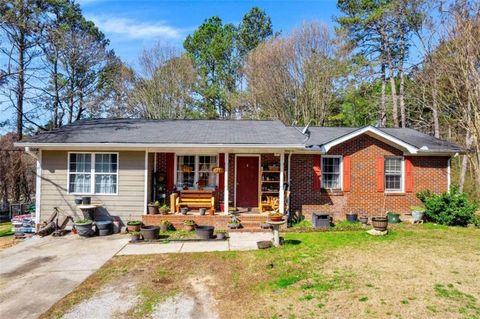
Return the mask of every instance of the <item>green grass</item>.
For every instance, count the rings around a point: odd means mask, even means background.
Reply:
[[[12,230],[12,224],[9,222],[5,223],[1,223],[0,226],[0,237],[9,236],[13,235],[14,233]]]

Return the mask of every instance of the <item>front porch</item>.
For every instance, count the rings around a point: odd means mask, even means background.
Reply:
[[[147,213],[147,203],[157,201],[170,207],[171,213],[178,213],[179,209],[171,197],[172,193],[181,198],[182,191],[211,192],[214,199],[215,214],[222,213],[227,215],[232,207],[259,213],[275,210],[286,213],[288,209],[288,179],[289,165],[284,152],[272,153],[207,153],[203,150],[201,155],[184,155],[186,154],[195,154],[182,149],[182,152],[147,152],[146,157],[147,168],[145,209]],[[200,207],[188,207],[195,210]]]

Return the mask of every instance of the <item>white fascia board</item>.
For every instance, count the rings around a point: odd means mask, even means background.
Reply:
[[[410,154],[416,154],[420,150],[416,147],[390,135],[372,126],[368,126],[352,132],[341,137],[324,144],[320,147],[320,151],[325,153],[329,151],[333,147],[349,140],[360,135],[365,134],[373,135],[381,140],[394,145],[401,148]]]
[[[145,150],[145,148],[151,149],[158,148],[166,148],[175,149],[194,148],[217,149],[304,149],[304,144],[163,144],[117,143],[38,143],[20,142],[18,143],[14,143],[14,146],[19,147],[27,147],[49,149],[79,149],[102,148],[131,149],[138,149]]]

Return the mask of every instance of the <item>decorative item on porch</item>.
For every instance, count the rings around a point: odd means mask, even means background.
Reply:
[[[279,166],[276,164],[269,164],[268,166],[268,170],[271,171],[279,171]]]
[[[159,209],[159,213],[163,215],[167,215],[169,213],[170,209],[165,203],[164,205],[162,205]]]
[[[185,173],[189,173],[193,172],[193,168],[187,165],[183,165],[181,168],[182,172]]]
[[[412,217],[413,224],[414,223],[418,223],[422,221],[423,221],[423,217],[425,210],[425,208],[421,206],[412,206],[411,208],[410,206]]]
[[[80,220],[76,220],[74,224],[75,228],[77,231],[78,235],[85,237],[89,237],[89,236],[93,235],[93,229],[92,231],[93,222],[92,220],[86,219],[78,219]]]
[[[189,207],[182,207],[181,210],[181,214],[183,215],[187,215],[189,209],[187,208]]]
[[[224,172],[224,168],[220,167],[213,167],[212,170],[213,173],[216,174],[223,174]]]
[[[229,220],[228,227],[231,229],[237,229],[241,227],[241,223],[237,216],[235,215],[231,215],[230,222]]]
[[[193,231],[195,227],[195,221],[191,220],[186,220],[183,222],[184,228],[187,231]]]
[[[278,210],[277,210],[270,212],[268,215],[268,219],[271,221],[282,221],[284,216],[283,216],[282,212],[281,214]]]
[[[198,185],[198,190],[203,190],[206,185],[206,181],[202,179],[203,180],[199,180],[196,184]]]
[[[132,220],[127,222],[127,231],[130,232],[136,232],[140,231],[140,229],[142,222],[137,220]]]
[[[205,215],[206,214],[206,210],[208,209],[205,208],[200,208],[199,211],[200,216],[201,215]]]
[[[375,230],[380,231],[382,232],[387,230],[388,225],[388,221],[387,217],[381,216],[375,216],[377,217],[372,217],[372,226],[373,226]]]
[[[150,202],[148,205],[148,214],[152,214],[151,215],[155,214],[159,214],[160,201],[156,201],[154,202]]]
[[[160,223],[160,232],[165,232],[172,228],[172,223],[170,221],[166,220],[161,220]]]
[[[131,233],[130,231],[131,241],[132,242],[136,242],[140,240],[140,235],[142,234],[138,231],[132,231]]]

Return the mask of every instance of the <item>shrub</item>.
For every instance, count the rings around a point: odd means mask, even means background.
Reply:
[[[453,186],[450,191],[442,194],[433,194],[427,191],[417,193],[417,197],[424,203],[426,209],[425,214],[430,221],[440,224],[455,226],[465,226],[470,223],[474,222],[475,213],[477,206],[474,202],[470,201],[466,193],[460,192],[456,186]]]

